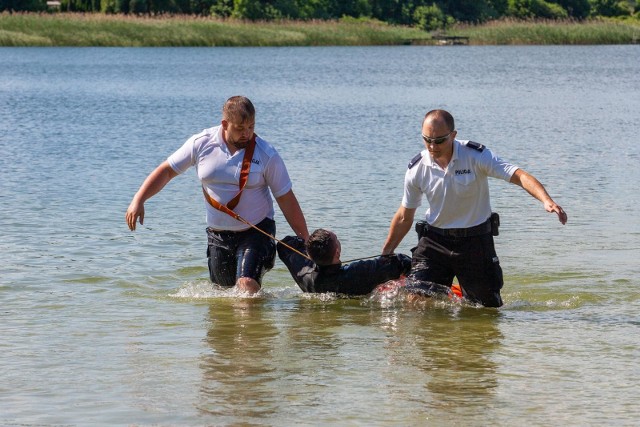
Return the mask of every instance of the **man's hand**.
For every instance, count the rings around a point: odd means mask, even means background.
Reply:
[[[171,180],[179,174],[170,167],[168,161],[164,161],[147,177],[134,197],[127,210],[125,217],[128,226],[131,231],[136,230],[136,223],[139,219],[140,224],[143,225],[145,211],[144,210],[144,202],[157,193]]]
[[[140,225],[143,225],[144,219],[144,204],[140,203],[135,200],[133,200],[129,206],[126,213],[125,218],[128,226],[131,231],[134,231],[136,228],[136,223],[139,218]]]
[[[558,217],[560,221],[564,226],[566,223],[568,218],[566,212],[558,205],[552,200],[551,200],[544,203],[545,210],[548,212],[555,212],[558,216]]]

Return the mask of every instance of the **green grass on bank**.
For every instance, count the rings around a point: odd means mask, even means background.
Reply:
[[[430,33],[414,28],[388,25],[382,22],[355,20],[299,22],[295,21],[273,22],[247,22],[186,16],[162,17],[144,17],[117,15],[56,13],[52,14],[14,14],[2,13],[0,17],[0,46],[245,46],[309,46],[332,45],[401,45],[410,41],[423,44],[437,43]],[[504,20],[476,26],[458,25],[446,31],[444,35],[470,37],[470,44],[621,44],[638,43],[640,39],[640,21],[635,21],[539,22],[521,22]]]
[[[452,30],[456,35],[469,37],[472,44],[489,45],[517,44],[522,45],[558,45],[571,44],[575,45],[586,44],[633,44],[640,43],[640,21],[593,20],[582,22],[571,21],[565,22],[545,21],[529,22],[506,20],[501,20],[478,26],[458,25]]]
[[[0,14],[0,45],[5,46],[303,46],[326,45],[386,45],[401,44],[407,39],[428,38],[429,34],[418,29],[392,26],[377,22],[346,21],[282,22],[248,22],[192,17],[140,17],[119,15],[83,14],[6,14]]]

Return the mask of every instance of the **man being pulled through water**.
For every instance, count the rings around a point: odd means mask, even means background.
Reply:
[[[278,256],[287,267],[295,281],[303,292],[314,293],[320,293],[331,292],[351,296],[359,296],[369,294],[379,285],[390,280],[398,279],[409,272],[411,265],[411,258],[403,254],[396,254],[381,256],[374,259],[356,261],[343,266],[340,260],[341,250],[340,241],[333,232],[323,229],[317,229],[310,236],[306,243],[300,238],[292,236],[285,237],[277,246]],[[285,244],[302,253],[306,251],[310,259],[306,258],[290,249]]]

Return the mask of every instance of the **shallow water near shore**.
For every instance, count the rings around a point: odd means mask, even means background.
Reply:
[[[640,351],[639,182],[640,52],[638,46],[474,47],[403,46],[354,48],[122,48],[0,48],[0,145],[5,163],[0,170],[0,425],[576,425],[635,425],[640,415]],[[124,223],[124,211],[146,175],[194,133],[218,123],[223,100],[240,93],[249,96],[258,109],[256,132],[277,147],[286,163],[310,228],[329,227],[341,237],[344,260],[379,254],[392,216],[400,202],[406,163],[421,149],[420,122],[426,110],[443,107],[455,115],[459,138],[476,140],[536,176],[570,216],[565,227],[522,189],[492,180],[492,206],[503,222],[495,243],[505,275],[504,307],[489,310],[445,299],[409,301],[400,293],[350,299],[301,293],[280,261],[265,277],[263,290],[253,298],[217,288],[207,280],[203,202],[193,170],[175,180],[146,204],[145,224],[132,234]],[[417,238],[410,232],[397,251],[409,253]],[[278,238],[292,232],[277,210]]]

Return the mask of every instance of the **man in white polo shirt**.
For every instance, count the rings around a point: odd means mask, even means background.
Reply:
[[[194,135],[146,178],[128,208],[125,218],[130,229],[135,230],[137,221],[144,223],[144,202],[157,193],[173,178],[194,166],[203,188],[207,218],[208,247],[207,251],[209,272],[211,281],[225,287],[235,287],[241,291],[254,293],[260,290],[263,274],[274,266],[276,251],[275,242],[268,235],[275,236],[274,210],[271,193],[276,200],[285,218],[297,236],[306,240],[309,235],[305,219],[298,202],[292,190],[292,184],[284,163],[275,148],[254,133],[255,123],[255,109],[248,97],[236,96],[228,99],[223,107],[221,124]],[[243,221],[237,219],[229,213],[236,213]],[[256,230],[252,225],[263,231]]]
[[[422,137],[427,148],[412,159],[405,175],[404,192],[402,202],[391,222],[388,235],[382,251],[383,255],[392,253],[412,227],[415,213],[425,195],[429,204],[424,220],[416,224],[419,240],[417,247],[413,249],[411,278],[427,284],[434,283],[451,287],[455,275],[467,300],[489,307],[498,307],[502,305],[500,290],[503,285],[502,271],[494,246],[493,235],[497,235],[499,222],[497,215],[491,212],[488,177],[498,178],[520,186],[543,204],[546,211],[556,213],[561,223],[566,224],[567,216],[563,209],[553,201],[542,184],[534,177],[518,167],[508,163],[496,156],[486,147],[473,141],[457,140],[454,120],[449,112],[442,110],[432,110],[425,115],[422,126]],[[437,293],[438,287],[434,286],[433,291]]]

